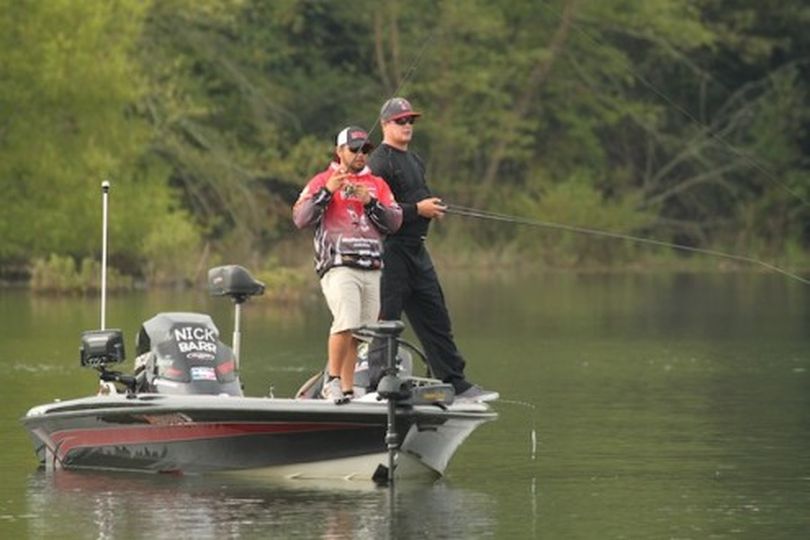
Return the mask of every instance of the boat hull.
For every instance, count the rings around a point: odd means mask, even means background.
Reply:
[[[44,405],[31,409],[22,421],[32,438],[39,462],[47,468],[80,468],[192,473],[227,472],[246,472],[297,477],[338,477],[370,479],[379,465],[387,464],[385,437],[387,417],[385,402],[359,400],[340,407],[322,400],[300,400],[219,396],[171,396],[155,394],[140,394],[132,397],[120,395],[92,397]],[[434,477],[442,475],[457,448],[479,425],[497,417],[485,404],[455,404],[445,409],[434,406],[401,407],[397,410],[396,429],[400,442],[396,472],[399,477]]]

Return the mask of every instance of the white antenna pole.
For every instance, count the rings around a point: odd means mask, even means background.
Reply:
[[[110,181],[104,180],[101,185],[102,189],[103,215],[102,218],[102,249],[101,272],[101,315],[100,330],[106,330],[106,292],[107,270],[107,255],[108,221],[108,202],[110,185]]]
[[[239,371],[239,362],[241,343],[241,333],[240,329],[241,319],[241,303],[235,303],[235,314],[233,338],[233,349],[235,361],[235,369]]]

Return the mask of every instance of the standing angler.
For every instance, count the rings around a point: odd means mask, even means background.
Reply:
[[[299,229],[315,224],[315,268],[320,280],[323,293],[333,317],[328,344],[327,379],[322,392],[323,397],[344,404],[353,394],[353,381],[357,350],[357,341],[352,334],[352,330],[376,322],[380,308],[380,279],[382,263],[382,237],[398,230],[402,221],[402,211],[384,180],[372,174],[366,163],[366,156],[373,147],[368,140],[368,133],[362,128],[351,126],[341,130],[336,139],[335,159],[328,168],[311,179],[303,190],[293,208],[293,221]]]
[[[399,320],[404,310],[425,351],[433,374],[445,382],[453,385],[457,398],[472,401],[488,401],[497,399],[500,394],[482,388],[467,381],[464,374],[465,363],[453,339],[450,319],[441,287],[425,242],[431,220],[441,218],[446,209],[441,200],[432,194],[426,183],[424,165],[419,157],[408,149],[413,133],[414,122],[422,114],[414,111],[406,99],[396,97],[384,102],[380,117],[384,141],[372,154],[368,164],[374,173],[385,179],[403,210],[403,223],[398,232],[387,237],[385,241],[384,266],[381,285],[382,320]],[[375,344],[370,359],[370,364],[379,365],[381,352],[379,344]]]

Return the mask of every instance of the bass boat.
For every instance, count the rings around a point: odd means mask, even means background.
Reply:
[[[97,370],[100,381],[98,395],[33,406],[21,420],[30,435],[39,463],[47,469],[102,469],[168,473],[244,472],[282,475],[286,477],[373,479],[385,484],[399,478],[436,478],[442,475],[458,447],[480,425],[498,416],[486,403],[455,400],[452,386],[434,379],[413,377],[414,358],[423,358],[420,352],[399,337],[404,325],[398,321],[382,322],[364,329],[357,335],[367,342],[374,338],[387,347],[387,364],[377,389],[341,405],[319,398],[324,373],[313,375],[292,399],[243,396],[239,370],[240,313],[243,302],[265,290],[242,266],[230,265],[210,269],[208,283],[210,294],[232,298],[235,306],[234,337],[231,348],[220,340],[219,332],[209,314],[182,312],[160,313],[143,323],[136,337],[136,366],[132,375],[109,369],[125,359],[123,332],[104,328],[102,286],[102,329],[82,333],[79,364]],[[365,351],[358,360],[357,389],[361,395],[367,366]]]

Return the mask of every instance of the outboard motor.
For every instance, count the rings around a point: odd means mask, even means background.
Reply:
[[[143,323],[136,339],[136,372],[139,382],[139,391],[153,393],[191,395],[220,395],[243,396],[233,350],[219,340],[219,331],[209,315],[185,312],[168,313],[160,313]]]

